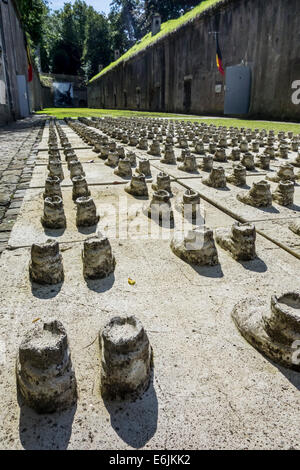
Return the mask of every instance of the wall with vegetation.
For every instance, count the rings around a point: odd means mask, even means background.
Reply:
[[[121,61],[101,75],[90,82],[88,88],[88,98],[89,108],[113,108],[198,114],[222,114],[224,107],[224,80],[216,67],[216,47],[212,31],[219,31],[219,39],[225,67],[243,63],[252,69],[252,82],[250,116],[296,120],[300,118],[300,105],[292,104],[292,83],[296,80],[300,80],[300,32],[299,28],[300,0],[224,0],[215,3],[214,7],[208,9],[176,30],[159,38],[156,42],[141,50],[134,56]],[[216,92],[216,85],[222,85],[221,92]]]

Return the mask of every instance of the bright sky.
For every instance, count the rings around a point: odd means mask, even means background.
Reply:
[[[103,12],[107,14],[110,10],[109,5],[111,2],[111,0],[85,0],[86,3],[91,6],[96,10],[100,12]],[[62,8],[64,4],[65,3],[69,2],[70,3],[74,3],[75,0],[49,0],[49,4],[50,8],[54,10]]]

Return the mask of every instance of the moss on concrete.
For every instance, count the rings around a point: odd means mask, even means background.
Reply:
[[[40,80],[43,86],[51,88],[53,84],[53,78],[47,75],[42,75],[41,73],[40,78]]]

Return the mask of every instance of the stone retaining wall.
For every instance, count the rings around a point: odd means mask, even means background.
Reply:
[[[258,117],[297,120],[300,116],[300,105],[292,102],[293,89],[291,84],[300,79],[300,60],[298,19],[300,14],[300,4],[298,0],[229,0],[216,7],[208,10],[176,31],[162,38],[130,59],[119,64],[88,85],[88,98],[89,108],[111,108],[201,114],[222,114],[224,109],[224,80],[216,66],[216,46],[213,31],[219,31],[219,41],[223,56],[224,67],[238,65],[243,63],[251,68],[252,80],[250,115]],[[221,92],[217,92],[216,85],[221,85]]]

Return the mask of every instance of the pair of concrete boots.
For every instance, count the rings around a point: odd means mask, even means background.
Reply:
[[[58,241],[49,238],[46,243],[38,244],[33,244],[31,248],[31,260],[29,266],[29,272],[31,280],[36,283],[42,285],[53,285],[63,282],[64,278],[64,271],[63,264]],[[99,233],[98,236],[94,236],[89,238],[84,241],[82,253],[83,271],[84,279],[99,279],[107,277],[114,271],[116,262],[112,252],[111,246],[108,238]]]
[[[20,345],[16,365],[17,387],[26,405],[30,407],[39,413],[51,413],[71,408],[77,402],[77,383],[71,357],[67,334],[63,324],[57,320],[52,320],[45,322],[39,320],[26,334]],[[150,382],[152,363],[152,350],[146,333],[140,321],[133,316],[117,316],[108,321],[98,335],[101,359],[100,381],[101,393],[104,400],[110,401],[114,400],[135,399],[146,390]]]
[[[170,245],[172,250],[177,256],[185,261],[198,266],[207,265],[211,266],[219,264],[217,249],[215,243],[213,230],[204,226],[192,229],[185,235],[179,232],[175,233]],[[247,223],[245,224],[236,223],[229,229],[219,229],[216,233],[216,241],[224,250],[228,251],[235,260],[246,261],[254,259],[256,255],[255,247],[256,235],[255,225]]]

